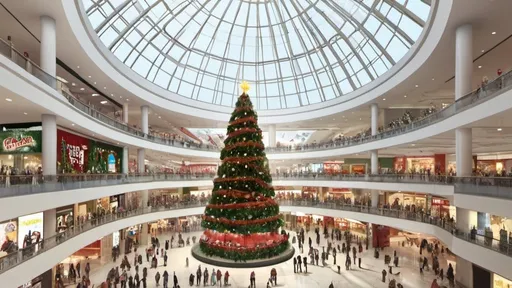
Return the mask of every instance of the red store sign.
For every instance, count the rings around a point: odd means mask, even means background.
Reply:
[[[450,205],[449,200],[437,198],[433,198],[432,201],[432,205],[447,206],[449,206]]]

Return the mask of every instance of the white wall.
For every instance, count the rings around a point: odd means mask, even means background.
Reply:
[[[0,198],[0,221],[11,219],[16,217],[50,209],[101,198],[114,195],[143,190],[189,187],[205,187],[213,186],[212,180],[192,180],[188,181],[161,181],[114,185],[43,193],[13,197]],[[451,199],[453,192],[453,186],[447,185],[425,184],[389,183],[345,181],[292,180],[278,180],[273,182],[274,186],[302,186],[321,187],[358,188],[375,189],[391,191],[412,191],[438,195]]]
[[[406,220],[355,212],[315,208],[303,207],[281,206],[281,212],[298,212],[335,217],[355,219],[360,221],[395,227],[399,229],[433,235],[440,239],[453,253],[506,278],[512,279],[512,272],[510,268],[512,264],[512,258],[483,247],[476,245],[454,237],[448,232],[434,225]],[[39,275],[79,249],[100,238],[113,232],[135,224],[153,221],[160,219],[202,214],[205,208],[192,208],[152,213],[120,220],[109,223],[81,234],[51,250],[41,254],[1,274],[0,281],[3,287],[17,287],[25,283],[27,279],[31,279]]]

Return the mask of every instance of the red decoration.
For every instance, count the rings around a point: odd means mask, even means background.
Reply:
[[[249,251],[254,251],[258,249],[275,247],[288,240],[288,236],[276,233],[264,233],[244,235],[229,233],[222,233],[206,230],[204,233],[205,239],[201,239],[202,242],[208,243],[208,245],[214,247],[227,251],[234,251],[238,250]]]
[[[502,72],[502,69],[498,69],[497,71],[497,75],[500,76],[501,76]]]
[[[249,147],[251,146],[256,147],[262,149],[264,149],[264,145],[254,141],[248,141],[246,142],[239,142],[231,145],[225,146],[224,150],[229,151],[235,148],[240,147]]]
[[[250,220],[232,220],[225,218],[215,218],[204,215],[203,214],[202,219],[210,222],[214,222],[221,223],[227,225],[236,226],[253,225],[257,225],[262,224],[280,219],[280,215],[278,215],[271,217],[258,219]]]
[[[234,125],[242,123],[247,122],[257,123],[257,120],[252,116],[248,116],[250,117],[246,117],[240,118],[236,120],[229,122],[230,125]]]
[[[277,204],[274,200],[270,198],[266,198],[262,197],[264,201],[252,202],[244,203],[222,204],[209,204],[206,206],[207,208],[218,209],[234,209],[253,208],[263,208],[273,206],[277,206]]]
[[[251,134],[257,134],[261,135],[261,130],[257,128],[241,128],[233,132],[227,134],[227,138],[226,141],[230,140],[228,139],[230,138],[238,136],[242,134],[250,133]]]
[[[253,181],[255,182],[262,187],[266,188],[270,188],[271,186],[262,180],[257,178],[249,177],[244,177],[242,178],[238,177],[234,177],[232,178],[218,178],[214,179],[214,183],[232,182],[236,181],[245,182]]]

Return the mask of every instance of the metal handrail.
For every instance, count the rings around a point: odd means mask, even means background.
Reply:
[[[71,174],[49,175],[0,175],[0,198],[68,190],[128,184],[143,183],[162,181],[185,181],[212,180],[217,176],[213,173],[202,174],[198,173],[168,174],[164,173],[146,174]],[[512,178],[506,177],[464,177],[437,175],[413,174],[395,174],[359,175],[355,174],[349,175],[334,175],[311,173],[304,174],[271,174],[273,180],[331,181],[352,181],[386,183],[397,183],[454,186],[455,193],[478,195],[489,197],[512,199],[512,190],[504,188],[512,188]]]
[[[278,203],[285,206],[308,207],[356,212],[401,219],[419,222],[434,225],[452,234],[453,236],[466,241],[489,249],[507,256],[512,257],[512,243],[505,243],[487,236],[459,231],[454,224],[442,218],[434,217],[424,213],[416,213],[408,211],[379,208],[375,208],[367,206],[346,205],[339,203],[328,203],[302,200],[298,201],[282,200]],[[203,207],[206,204],[198,201],[194,202],[177,203],[170,207],[149,207],[109,214],[77,224],[63,232],[44,239],[39,242],[23,248],[11,253],[0,259],[0,274],[24,262],[37,256],[82,233],[105,224],[124,219],[145,214],[167,211],[174,209],[181,209]]]
[[[407,125],[390,130],[385,131],[376,135],[351,139],[346,139],[342,141],[332,141],[304,146],[298,146],[293,149],[286,147],[266,147],[267,153],[290,153],[294,152],[326,150],[352,146],[388,138],[414,131],[446,119],[469,108],[493,98],[500,94],[499,92],[509,90],[512,86],[512,71],[509,71],[492,81],[458,99],[452,104],[439,111],[417,120]],[[74,96],[61,89],[57,89],[57,84],[59,80],[48,74],[30,60],[25,57],[4,40],[0,41],[0,54],[3,54],[41,80],[65,96],[71,106],[98,120],[123,132],[155,143],[194,150],[209,151],[219,151],[219,147],[175,140],[163,138],[145,133],[126,124],[116,120],[102,113],[79,100]]]

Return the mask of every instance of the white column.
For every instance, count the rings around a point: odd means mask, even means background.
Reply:
[[[145,149],[141,148],[140,147],[137,151],[137,167],[138,173],[144,173],[145,171]]]
[[[40,17],[41,25],[41,33],[40,54],[40,58],[41,68],[47,73],[51,76],[56,77],[56,24],[54,19],[45,15]]]
[[[473,42],[472,31],[472,24],[468,24],[460,26],[456,29],[456,51],[455,60],[456,64],[455,71],[455,99],[457,100],[468,93],[472,91],[472,81],[473,63],[472,46]]]
[[[43,212],[43,238],[47,238],[55,235],[56,233],[57,228],[56,217],[56,209],[54,208],[55,209],[50,209]]]
[[[378,163],[378,150],[372,150],[371,153],[371,174],[379,174]]]
[[[149,195],[149,190],[142,190],[140,191],[141,195],[141,207],[148,207]]]
[[[57,164],[57,132],[56,117],[55,115],[43,114],[42,117],[42,167],[44,175],[53,175],[57,174]]]
[[[148,106],[141,106],[141,128],[143,133],[148,134],[149,132],[149,126],[148,122],[149,108]]]
[[[275,147],[276,145],[276,128],[275,124],[270,124],[268,128],[269,140],[269,146],[271,147]]]
[[[128,103],[124,103],[123,106],[122,115],[124,124],[128,124]]]
[[[149,244],[147,243],[151,243],[148,240],[149,236],[148,229],[148,224],[146,223],[141,224],[142,228],[140,240],[140,245],[145,245],[142,247],[146,247],[144,246]]]
[[[129,172],[129,148],[127,147],[123,147],[123,151],[122,168],[122,173],[124,174],[128,174]]]
[[[456,51],[455,60],[456,64],[455,71],[455,100],[459,99],[471,91],[473,65],[472,44],[473,46],[472,27],[470,23],[457,28],[456,33]],[[458,128],[456,131],[456,168],[457,176],[471,176],[472,172],[472,132],[471,128]],[[457,256],[456,274],[455,277],[456,281],[469,288],[473,287],[472,263],[462,258]],[[457,207],[456,216],[456,224],[459,231],[469,232],[472,226],[473,218],[477,218],[476,212]],[[474,219],[474,225],[477,225],[477,219]],[[475,213],[475,217],[471,216]]]
[[[377,103],[373,103],[372,105],[371,103],[371,133],[372,135],[376,135],[378,132],[378,125],[379,109]]]
[[[472,80],[473,62],[472,47],[473,41],[471,24],[467,24],[458,27],[456,30],[456,52],[455,59],[456,63],[455,72],[455,100],[459,99],[468,93],[472,91]],[[470,128],[458,128],[456,131],[456,154],[457,176],[471,176],[472,172],[472,132]]]
[[[469,234],[471,228],[477,225],[478,219],[477,212],[462,208],[458,207],[456,209],[456,225],[458,230]],[[472,288],[473,286],[472,267],[472,263],[461,257],[457,256],[456,259],[457,263],[456,268],[455,280],[460,283],[465,287]]]
[[[379,191],[377,190],[371,190],[371,207],[373,208],[377,208],[379,203]]]

